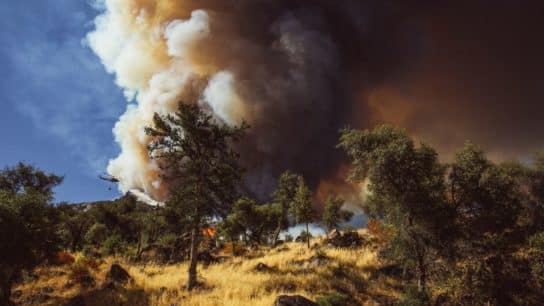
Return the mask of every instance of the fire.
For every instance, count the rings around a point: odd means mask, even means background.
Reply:
[[[202,230],[202,234],[207,237],[212,238],[214,238],[216,233],[216,232],[215,228],[211,227],[210,228],[204,229]]]

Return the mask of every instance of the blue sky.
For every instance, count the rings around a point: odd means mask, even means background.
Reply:
[[[111,130],[120,114],[124,112],[126,104],[120,89],[115,86],[113,76],[106,73],[98,59],[84,43],[85,34],[94,28],[93,21],[98,12],[88,0],[5,0],[0,2],[0,66],[2,70],[0,77],[0,129],[3,140],[0,144],[0,166],[5,167],[21,161],[31,163],[42,169],[64,175],[66,180],[56,191],[56,200],[75,202],[113,198],[119,195],[114,185],[110,191],[108,184],[97,179],[97,175],[105,170],[108,160],[118,154],[119,150],[113,139]]]

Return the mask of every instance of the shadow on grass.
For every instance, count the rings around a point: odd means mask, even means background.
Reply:
[[[56,305],[71,306],[94,306],[105,305],[120,306],[124,305],[129,306],[146,306],[151,305],[149,295],[145,293],[143,289],[137,288],[128,288],[117,286],[118,287],[110,288],[106,287],[94,290],[74,297]]]

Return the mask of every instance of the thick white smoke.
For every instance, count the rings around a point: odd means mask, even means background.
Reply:
[[[195,10],[188,19],[177,19],[150,26],[147,13],[143,8],[133,19],[134,12],[130,11],[126,1],[106,0],[106,12],[96,19],[96,30],[88,35],[88,40],[91,47],[100,58],[108,71],[116,75],[117,84],[124,89],[128,100],[136,98],[136,104],[128,105],[126,113],[122,115],[113,130],[116,140],[121,147],[121,154],[110,162],[107,169],[108,173],[120,180],[120,189],[124,192],[134,189],[140,189],[158,199],[163,199],[166,193],[162,185],[157,164],[148,157],[147,146],[149,138],[144,132],[145,127],[151,125],[154,112],[165,114],[175,110],[185,91],[193,90],[193,82],[202,78],[198,67],[193,66],[189,58],[191,53],[197,52],[195,45],[210,34],[209,17],[205,11]],[[234,76],[227,71],[222,71],[212,77],[208,87],[204,91],[204,98],[221,119],[228,123],[234,124],[243,118],[239,110],[233,110],[233,106],[237,109],[241,109],[241,100],[237,95],[233,86]]]

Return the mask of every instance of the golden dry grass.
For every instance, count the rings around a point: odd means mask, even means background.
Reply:
[[[58,301],[83,293],[87,305],[103,305],[128,304],[132,306],[145,305],[239,306],[246,305],[259,306],[272,305],[276,297],[281,294],[299,294],[312,299],[331,292],[339,292],[352,298],[353,302],[360,305],[375,305],[374,298],[378,296],[396,296],[397,292],[394,288],[398,285],[394,279],[373,274],[377,270],[378,264],[376,252],[369,248],[347,249],[321,248],[321,251],[308,250],[304,244],[296,243],[289,243],[274,249],[265,249],[253,252],[251,258],[241,257],[229,258],[222,263],[198,267],[200,287],[189,293],[183,289],[186,280],[187,263],[172,265],[139,265],[129,264],[118,259],[108,258],[100,265],[98,270],[91,272],[97,281],[96,288],[100,288],[108,267],[115,261],[120,261],[134,279],[133,284],[115,291],[109,290],[84,289],[79,286],[63,289],[69,277],[61,272],[67,268],[57,267],[41,268],[36,271],[40,278],[32,282],[18,286],[14,289],[23,291],[23,296],[27,296],[33,292],[47,286],[56,288],[52,294],[53,298],[45,305],[57,305]],[[259,263],[263,263],[272,269],[267,272],[257,272],[254,267]],[[323,254],[327,259],[316,260],[317,257],[323,258]]]

